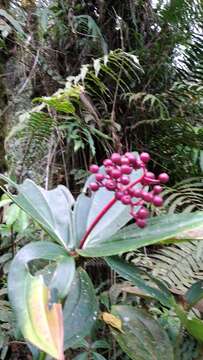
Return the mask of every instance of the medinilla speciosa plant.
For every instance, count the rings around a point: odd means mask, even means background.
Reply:
[[[19,185],[2,175],[0,177],[4,182],[3,189],[13,201],[43,228],[50,239],[30,243],[22,248],[16,255],[11,264],[8,279],[8,292],[10,301],[16,316],[17,323],[22,334],[28,343],[54,358],[60,360],[64,359],[64,351],[73,346],[81,339],[88,335],[99,315],[97,300],[92,282],[85,270],[80,267],[76,268],[77,257],[104,257],[112,269],[160,302],[163,306],[174,307],[187,329],[192,327],[184,311],[175,302],[167,288],[159,281],[148,274],[144,274],[136,267],[123,261],[118,255],[152,244],[200,238],[200,230],[202,225],[203,213],[199,212],[191,214],[165,215],[150,218],[149,206],[163,206],[163,200],[161,196],[162,186],[169,178],[166,173],[162,173],[157,177],[146,168],[150,158],[149,153],[126,153],[122,155],[115,153],[108,159],[104,160],[102,167],[94,164],[90,168],[90,175],[81,193],[76,200],[65,186],[59,185],[55,189],[47,191],[28,179]],[[145,353],[136,333],[137,329],[144,332],[151,322],[151,329],[158,329],[152,341],[148,339],[153,349],[153,359],[173,359],[173,351],[166,333],[159,326],[154,319],[132,307],[126,306],[114,306],[112,310],[110,326],[113,335],[130,358],[138,360],[152,359],[150,351]],[[45,261],[44,269],[33,274],[30,267],[38,260]],[[114,318],[121,322],[119,326],[114,326]],[[132,347],[136,345],[136,355]],[[16,192],[10,191],[11,187]]]

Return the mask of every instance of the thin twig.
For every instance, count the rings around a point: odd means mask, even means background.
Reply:
[[[36,67],[38,63],[40,51],[40,49],[38,49],[37,52],[34,63],[30,72],[29,75],[20,89],[18,90],[17,95],[20,95],[25,89],[27,85],[31,80],[34,73]]]

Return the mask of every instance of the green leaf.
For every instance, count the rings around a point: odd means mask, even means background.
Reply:
[[[185,295],[185,298],[188,304],[192,307],[194,305],[203,298],[203,280],[200,280],[192,285],[190,289],[189,289]]]
[[[75,272],[74,259],[68,256],[66,251],[59,245],[43,241],[41,242],[32,243],[27,245],[18,252],[11,264],[8,279],[8,293],[10,301],[16,316],[18,325],[25,339],[29,340],[35,344],[39,344],[36,342],[39,340],[34,328],[33,327],[33,322],[30,316],[29,306],[28,302],[30,297],[29,289],[30,283],[34,281],[33,277],[29,271],[29,262],[38,259],[42,259],[59,262],[55,274],[54,272],[52,278],[54,281],[48,285],[51,291],[53,282],[54,282],[54,290],[56,288],[61,298],[64,293],[64,289],[62,289],[62,279],[57,275],[62,273],[59,268],[61,261],[63,272],[63,278],[64,284],[68,283],[70,278],[74,278],[72,272]],[[65,260],[67,263],[67,267],[65,272],[64,265]],[[56,278],[60,279],[57,284]],[[66,287],[66,293],[68,290]]]
[[[71,286],[70,290],[70,294],[67,299],[64,305],[64,331],[65,337],[64,339],[65,349],[71,347],[81,339],[89,333],[97,318],[97,314],[98,310],[96,297],[93,285],[89,277],[85,271],[81,269],[79,269]]]
[[[132,282],[132,284],[136,286],[141,290],[143,290],[153,298],[159,301],[163,306],[171,307],[173,298],[170,292],[164,284],[150,275],[146,272],[137,268],[135,265],[128,264],[123,260],[117,257],[108,257],[105,259],[109,266],[121,276],[127,280]],[[152,283],[156,286],[151,286]],[[146,277],[148,277],[148,282],[146,278]],[[144,280],[143,276],[144,274]]]
[[[174,306],[176,313],[181,321],[181,322],[183,325],[192,336],[199,341],[203,342],[203,321],[195,317],[191,318],[190,314],[185,312],[178,304],[174,303]]]
[[[187,213],[179,214],[165,215],[158,217],[151,218],[148,223],[148,226],[144,229],[137,228],[134,224],[126,227],[111,237],[102,240],[95,245],[90,243],[82,250],[77,250],[81,256],[94,257],[99,257],[115,255],[138,249],[142,247],[166,241],[171,242],[195,239],[202,239],[203,212],[195,212],[188,215]]]
[[[11,204],[13,205],[10,205],[6,211],[5,216],[5,221],[8,226],[10,226],[14,225],[14,224],[18,218],[20,213],[20,208],[15,204]]]
[[[30,224],[28,215],[24,211],[20,209],[19,217],[18,218],[15,224],[14,229],[16,231],[19,233],[22,233],[23,232],[28,228],[29,224]]]
[[[91,354],[93,355],[93,359],[96,360],[106,360],[106,358],[99,354],[100,353],[94,352]]]
[[[51,238],[67,247],[73,248],[74,238],[73,240],[71,221],[71,207],[75,201],[67,188],[61,185],[52,190],[48,191],[38,186],[32,181],[28,179],[24,181],[22,185],[18,185],[9,179],[2,175],[0,177],[2,179],[12,186],[18,191],[18,196],[14,195],[7,191],[8,196],[21,208],[36,221],[38,222],[45,231],[49,234]]]
[[[2,9],[0,9],[0,16],[2,16],[14,27],[16,31],[23,35],[26,35],[25,32],[24,32],[22,27],[19,22],[14,19],[8,12]]]
[[[101,349],[99,348],[108,349],[110,347],[107,341],[103,340],[98,340],[94,342],[91,347],[93,349]]]
[[[64,360],[63,351],[64,330],[63,327],[63,316],[62,307],[61,303],[55,303],[51,305],[53,306],[48,306],[49,302],[50,291],[46,286],[44,282],[43,278],[40,274],[40,276],[30,276],[30,280],[27,289],[27,307],[29,318],[25,320],[23,331],[24,337],[44,352],[59,360]]]
[[[172,346],[169,339],[167,334],[157,321],[150,315],[146,312],[140,309],[135,308],[131,306],[113,306],[112,313],[116,316],[120,318],[122,322],[122,333],[112,328],[112,333],[116,340],[119,344],[124,352],[133,360],[174,360],[174,356]]]
[[[8,198],[4,199],[3,198],[0,202],[0,207],[3,207],[7,205],[11,204],[12,200]]]
[[[61,96],[55,97],[53,96],[49,98],[36,98],[35,97],[34,102],[40,101],[52,107],[56,110],[60,112],[70,114],[74,114],[75,112],[75,108],[71,102],[69,101],[67,97],[59,97]]]
[[[88,353],[86,352],[84,352],[76,356],[73,360],[88,360]]]

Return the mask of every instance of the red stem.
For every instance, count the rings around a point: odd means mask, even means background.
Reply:
[[[85,233],[80,243],[79,248],[80,249],[82,249],[84,246],[87,238],[91,232],[95,227],[97,224],[110,208],[116,203],[117,199],[114,197],[113,199],[109,201],[109,202],[101,211],[96,217],[90,225],[86,232]],[[127,190],[140,182],[144,178],[145,172],[144,173],[141,177],[124,188],[124,191]]]

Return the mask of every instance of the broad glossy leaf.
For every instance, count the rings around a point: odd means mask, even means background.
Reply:
[[[193,234],[192,240],[203,238],[202,234],[203,218],[203,212],[196,212],[188,215],[187,213],[179,214],[167,215],[151,218],[148,222],[146,229],[140,229],[133,224],[124,228],[111,237],[102,240],[95,245],[90,243],[83,249],[77,251],[81,256],[94,257],[99,257],[115,255],[138,249],[142,247],[166,241],[167,240],[173,243],[173,242],[186,239],[191,239],[191,234]]]
[[[66,349],[72,346],[89,333],[97,318],[98,309],[96,297],[93,285],[89,277],[85,271],[81,269],[79,269],[74,279],[70,289],[70,294],[67,299],[64,305],[64,332],[65,336],[64,340],[65,348]]]
[[[74,241],[74,237],[72,233],[71,214],[71,207],[74,203],[74,200],[71,194],[67,188],[61,185],[54,189],[49,191],[47,191],[37,185],[32,181],[28,179],[24,181],[22,185],[18,185],[9,179],[2,175],[0,177],[2,179],[12,186],[18,191],[18,195],[16,196],[8,192],[9,197],[20,207],[36,221],[40,224],[43,229],[56,241],[62,244],[67,248],[71,248],[75,245]]]
[[[124,352],[133,360],[174,360],[174,356],[172,346],[169,339],[167,334],[157,321],[146,312],[140,309],[135,308],[131,306],[113,306],[112,313],[120,318],[122,322],[122,327],[123,331],[121,332],[112,329],[112,333]]]
[[[192,306],[194,305],[203,298],[203,280],[200,280],[193,284],[190,289],[189,289],[185,295],[186,300],[190,306]]]
[[[98,191],[96,193],[92,193],[91,197],[86,196],[85,193],[89,185],[89,183],[93,181],[95,175],[91,175],[88,179],[86,183],[82,194],[78,198],[75,205],[74,216],[76,226],[77,237],[77,241],[80,241],[82,237],[85,233],[88,228],[95,218],[100,212],[114,197],[114,192],[108,191],[106,189],[102,188]],[[124,206],[122,203],[117,201],[108,211],[102,218],[91,232],[88,238],[87,237],[85,248],[89,246],[93,246],[105,238],[111,236],[115,233],[132,219],[132,217],[130,214],[130,210],[128,206]],[[132,171],[134,172],[130,175],[132,182],[139,178],[143,174],[143,170]],[[104,173],[104,167],[101,167],[99,172]],[[142,186],[138,184],[133,188],[138,188]],[[137,206],[137,211],[139,208]]]
[[[158,280],[151,276],[146,272],[141,270],[134,265],[128,263],[118,257],[107,257],[105,260],[111,268],[115,271],[122,277],[129,281],[131,281],[133,285],[137,286],[140,290],[144,290],[148,294],[161,303],[165,306],[171,307],[173,298],[170,292],[164,284]]]
[[[64,284],[69,283],[70,287],[70,277],[72,280],[75,270],[74,259],[68,256],[65,250],[60,246],[56,244],[44,241],[28,244],[18,252],[11,264],[8,279],[8,292],[10,301],[16,316],[18,325],[25,339],[29,341],[44,350],[43,340],[39,337],[38,330],[33,324],[36,322],[36,317],[31,313],[29,299],[34,297],[29,296],[32,292],[29,285],[34,283],[35,279],[29,272],[29,262],[38,259],[42,259],[59,262],[55,273],[54,273],[51,281],[48,285],[51,291],[55,289],[57,290],[59,298],[65,296],[69,289],[65,286],[65,293],[62,284],[62,272],[59,266],[62,266]],[[53,301],[49,298],[49,306],[55,306]],[[41,284],[41,294],[46,293]],[[42,346],[39,345],[39,341],[42,341]],[[37,316],[41,316],[40,311]],[[42,300],[42,296],[38,299]]]
[[[43,351],[55,358],[59,360],[64,360],[63,351],[63,342],[64,338],[63,327],[63,318],[62,305],[59,303],[54,303],[50,308],[48,305],[49,301],[50,293],[49,289],[45,285],[42,276],[33,277],[31,275],[29,284],[27,288],[27,306],[29,315],[29,319],[25,321],[23,330],[24,336],[27,339],[33,344],[38,347]]]

